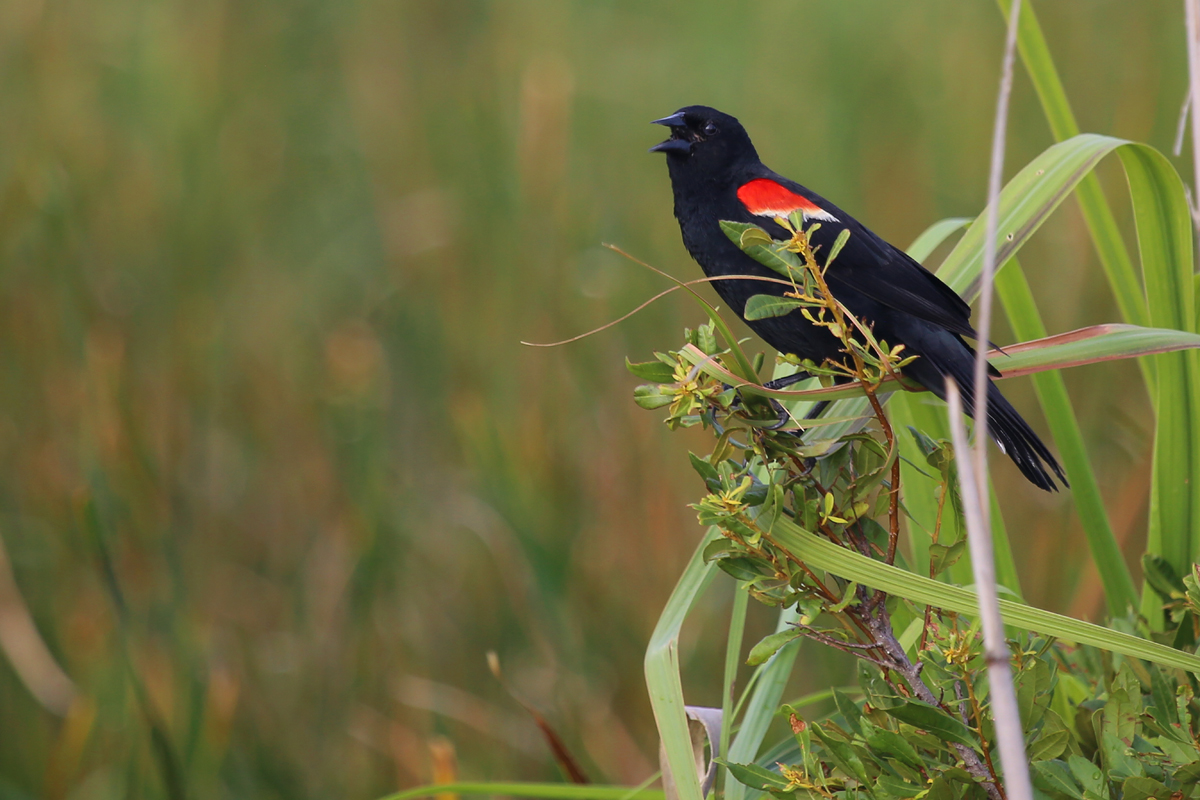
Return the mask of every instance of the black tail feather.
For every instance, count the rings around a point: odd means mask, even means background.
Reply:
[[[1037,486],[1047,491],[1057,491],[1058,487],[1047,471],[1047,465],[1065,488],[1069,488],[1069,484],[1061,467],[1049,450],[1027,423],[1015,410],[995,385],[989,382],[988,395],[988,413],[989,431],[1001,448],[1017,466],[1025,477]]]
[[[1037,487],[1047,491],[1059,491],[1054,476],[1065,488],[1070,487],[1062,468],[1044,443],[989,379],[988,390],[988,431],[1005,454],[1011,459],[1026,478]],[[973,362],[964,346],[961,359],[956,352],[947,359],[946,354],[926,352],[904,371],[941,398],[945,397],[944,376],[948,374],[954,379],[961,392],[966,413],[974,418]]]

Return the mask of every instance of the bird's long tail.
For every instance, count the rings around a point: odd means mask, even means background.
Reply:
[[[1047,491],[1057,491],[1058,487],[1051,474],[1051,470],[1064,487],[1070,487],[1061,467],[1044,443],[1001,393],[989,379],[987,408],[989,432],[1005,454],[1013,461],[1025,477],[1036,486]],[[938,396],[945,400],[944,375],[950,375],[959,387],[967,415],[974,417],[973,358],[964,358],[955,353],[949,357],[934,352],[924,354],[905,369],[906,373],[917,380]]]

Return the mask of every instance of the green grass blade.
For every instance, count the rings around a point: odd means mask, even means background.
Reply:
[[[1055,139],[1061,141],[1079,134],[1080,130],[1055,67],[1046,41],[1031,4],[1025,1],[1021,9],[1018,26],[1018,51],[1032,81]],[[998,0],[999,7],[1007,22],[1010,5]]]
[[[969,616],[977,613],[975,593],[961,587],[941,583],[867,557],[822,539],[800,528],[790,518],[782,517],[775,522],[770,535],[781,545],[811,566],[915,602],[932,605]],[[1001,600],[1001,612],[1006,624],[1080,644],[1084,644],[1200,674],[1200,657],[1153,642],[1013,601]]]
[[[928,574],[929,562],[929,548],[936,525],[938,502],[937,493],[940,483],[933,468],[926,463],[924,455],[915,442],[908,429],[912,427],[936,439],[942,436],[931,424],[938,415],[929,396],[905,393],[894,394],[888,405],[888,412],[897,437],[901,461],[901,482],[904,506],[908,514],[905,522],[910,549],[910,563],[918,574]],[[955,515],[950,512],[942,522],[946,540],[950,539],[949,526],[958,524]]]
[[[1155,407],[1157,422],[1152,475],[1151,510],[1147,550],[1165,557],[1180,574],[1185,574],[1197,557],[1200,540],[1200,502],[1192,478],[1200,467],[1200,365],[1194,352],[1175,352],[1157,357]],[[1149,146],[1131,144],[1119,150],[1129,184],[1150,321],[1153,325],[1193,332],[1197,325],[1193,287],[1192,223],[1182,182],[1166,158]],[[1142,612],[1156,629],[1162,625],[1161,602],[1148,587],[1143,587]]]
[[[1035,158],[1012,178],[1001,192],[998,200],[997,263],[1002,265],[1021,248],[1046,219],[1106,155],[1125,144],[1124,140],[1092,134],[1082,134],[1069,140],[1053,145]],[[938,276],[969,301],[978,293],[978,277],[982,269],[986,231],[986,210],[969,228],[938,270]]]
[[[624,786],[584,785],[559,783],[509,782],[465,782],[451,784],[423,786],[384,796],[378,800],[409,800],[413,798],[430,797],[441,794],[451,794],[501,796],[536,798],[540,800],[665,800],[665,793],[660,789],[638,789]]]
[[[1076,191],[1076,198],[1124,320],[1129,323],[1146,326],[1150,324],[1146,309],[1140,302],[1141,288],[1132,259],[1098,179],[1092,174],[1081,179]],[[1018,50],[1041,104],[1053,136],[1059,142],[1079,135],[1080,131],[1032,6],[1026,1],[1019,16],[1018,35]],[[1003,0],[997,1],[1007,20],[1009,5]],[[1149,381],[1149,369],[1143,369],[1144,374]]]
[[[1023,598],[1016,562],[1003,518],[1002,511],[993,483],[989,480],[988,484],[993,545],[994,568],[997,583],[1015,593],[1018,598]],[[960,562],[969,564],[969,556],[965,556]]]
[[[731,733],[734,721],[733,717],[734,689],[739,668],[742,660],[741,655],[749,595],[743,582],[738,582],[735,586],[724,668],[724,679],[722,685],[722,725],[718,752],[723,756],[729,751]],[[722,776],[727,775],[727,770],[723,769],[718,772]]]
[[[1003,373],[1001,380],[1055,370],[1115,360],[1200,348],[1200,335],[1185,331],[1118,324],[1094,326],[1029,342],[1006,346],[1003,353],[997,351],[989,354],[989,361]],[[679,352],[688,362],[699,366],[702,372],[739,388],[749,394],[773,397],[781,401],[854,398],[861,398],[862,390],[857,384],[807,390],[767,389],[756,383],[748,383],[692,345],[687,345]],[[881,383],[881,393],[902,388],[890,378]],[[838,407],[837,413],[857,408],[846,404]],[[863,408],[857,416],[846,416],[846,420],[857,420],[867,411]],[[825,430],[837,435],[834,425]]]
[[[769,726],[778,708],[801,645],[800,639],[781,648],[759,669],[760,675],[741,722],[738,733],[729,749],[727,759],[733,763],[747,763],[755,760]],[[748,787],[737,781],[727,781],[725,800],[746,800]],[[776,630],[781,631],[797,621],[799,617],[794,610],[784,609],[780,614]]]
[[[1044,372],[1050,369],[1063,369],[1108,361],[1200,348],[1200,335],[1191,332],[1164,328],[1145,328],[1123,324],[1108,324],[1094,326],[1048,337],[1044,339],[1005,347],[1005,353],[989,353],[989,362],[1003,372],[1002,379],[1017,377]]]
[[[907,254],[919,262],[923,262],[940,245],[951,236],[966,227],[972,222],[972,218],[963,217],[959,218],[948,218],[937,221],[931,225],[917,237],[907,249]]]
[[[1033,375],[1033,384],[1071,483],[1071,496],[1074,502],[1104,587],[1109,613],[1115,617],[1138,605],[1136,587],[1112,530],[1095,475],[1091,467],[1082,435],[1061,374],[1056,371]],[[1046,330],[1021,266],[1014,261],[997,275],[996,288],[1014,333],[1019,340],[1046,337]]]
[[[705,563],[702,557],[703,549],[721,534],[716,529],[710,528],[694,552],[671,595],[657,623],[646,652],[644,666],[651,704],[659,732],[679,795],[679,800],[701,800],[702,796],[698,777],[695,772],[678,662],[678,643],[681,627],[692,606],[711,580],[717,569],[714,564]]]

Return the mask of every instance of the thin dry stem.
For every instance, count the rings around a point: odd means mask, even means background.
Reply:
[[[1032,800],[1032,791],[1024,745],[1024,738],[999,608],[994,565],[991,532],[981,512],[986,503],[976,479],[972,458],[966,457],[958,460],[960,485],[984,640],[984,657],[987,665],[998,748],[1007,784],[1007,794],[1014,800]],[[948,411],[955,450],[960,453],[968,452],[960,391],[952,379],[946,379]]]
[[[1032,800],[1033,794],[1020,719],[999,610],[990,524],[990,509],[987,499],[988,379],[985,346],[979,346],[976,358],[974,377],[974,414],[976,421],[976,440],[973,454],[968,450],[960,393],[954,381],[947,379],[950,422],[959,459],[959,473],[984,639],[985,658],[988,666],[997,742],[1009,796],[1014,800]],[[989,341],[993,302],[1000,187],[1003,175],[1006,130],[1017,38],[1022,0],[1013,0],[1009,17],[995,121],[989,180],[984,262],[981,280],[981,302],[977,337],[982,344]]]

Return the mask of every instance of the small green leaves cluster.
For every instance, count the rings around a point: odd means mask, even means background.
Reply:
[[[834,690],[835,709],[823,720],[808,721],[787,704],[779,710],[790,722],[792,741],[759,763],[726,764],[736,780],[777,797],[847,798],[866,797],[876,800],[986,798],[986,788],[961,764],[959,748],[966,747],[991,764],[992,723],[978,646],[957,647],[954,637],[938,632],[922,656],[925,678],[947,701],[940,707],[899,694],[881,670],[866,662],[859,662],[859,698]],[[1200,796],[1200,757],[1195,738],[1196,707],[1190,682],[1179,682],[1153,665],[1105,662],[1093,651],[1072,652],[1044,640],[1031,640],[1023,648],[1012,643],[1018,693],[1035,788],[1053,800],[1189,800]],[[974,631],[959,632],[958,645],[975,641]]]
[[[757,395],[743,394],[706,373],[702,364],[694,364],[684,355],[683,348],[689,345],[699,350],[712,361],[727,366],[734,361],[729,350],[718,348],[715,325],[709,322],[696,329],[685,329],[683,346],[678,350],[654,353],[655,361],[634,363],[627,360],[626,367],[634,376],[651,382],[635,387],[634,400],[640,407],[650,410],[668,408],[666,422],[672,430],[703,424],[718,432],[718,442],[711,459],[715,465],[738,450],[754,449],[752,443],[776,455],[789,454],[798,457],[810,457],[826,452],[835,442],[821,440],[805,441],[797,436],[797,428],[808,427],[802,420],[790,419],[789,430],[777,429],[782,408]],[[750,363],[756,373],[762,371],[766,357],[760,352]]]
[[[1173,626],[1168,641],[1177,649],[1195,649],[1200,639],[1200,565],[1193,564],[1191,570],[1181,579],[1167,560],[1153,553],[1146,553],[1143,557],[1143,570],[1146,581],[1163,601],[1165,610]]]
[[[851,236],[848,228],[840,232],[823,263],[818,260],[819,245],[811,245],[811,239],[822,223],[814,223],[806,229],[797,211],[788,218],[776,218],[776,222],[791,234],[788,240],[775,240],[762,228],[753,224],[724,221],[720,223],[725,234],[755,260],[779,274],[791,287],[782,293],[765,293],[749,297],[743,313],[746,319],[753,320],[784,316],[798,310],[808,324],[827,329],[833,337],[841,341],[848,358],[844,363],[835,362],[828,365],[814,365],[819,369],[831,369],[834,374],[852,378],[864,375],[873,383],[910,362],[913,357],[904,357],[902,344],[891,346],[875,338],[869,325],[860,324],[832,296],[823,277]]]
[[[636,387],[633,400],[641,407],[650,410],[669,407],[669,415],[666,421],[672,430],[699,424],[702,413],[712,406],[723,409],[728,408],[734,399],[734,392],[686,360],[678,350],[667,353],[655,352],[655,361],[638,363],[626,362],[627,369],[636,376],[651,382]],[[710,357],[719,353],[713,324],[709,323],[694,330],[685,328],[684,335],[685,344],[691,344]]]
[[[805,529],[833,540],[884,555],[888,547],[888,533],[875,519],[888,516],[888,477],[892,460],[884,446],[872,435],[860,433],[840,437],[841,446],[817,459],[793,454],[799,448],[774,445],[774,437],[762,436],[740,459],[728,458],[714,462],[714,454],[691,457],[692,465],[704,480],[709,493],[694,505],[701,524],[717,526],[726,536],[711,543],[704,556],[747,585],[752,594],[765,602],[787,606],[799,604],[806,620],[814,619],[826,607],[837,615],[850,604],[846,594],[850,584],[833,576],[817,576],[792,556],[771,536],[776,522],[784,515]],[[832,634],[840,636],[845,632],[839,629]]]

